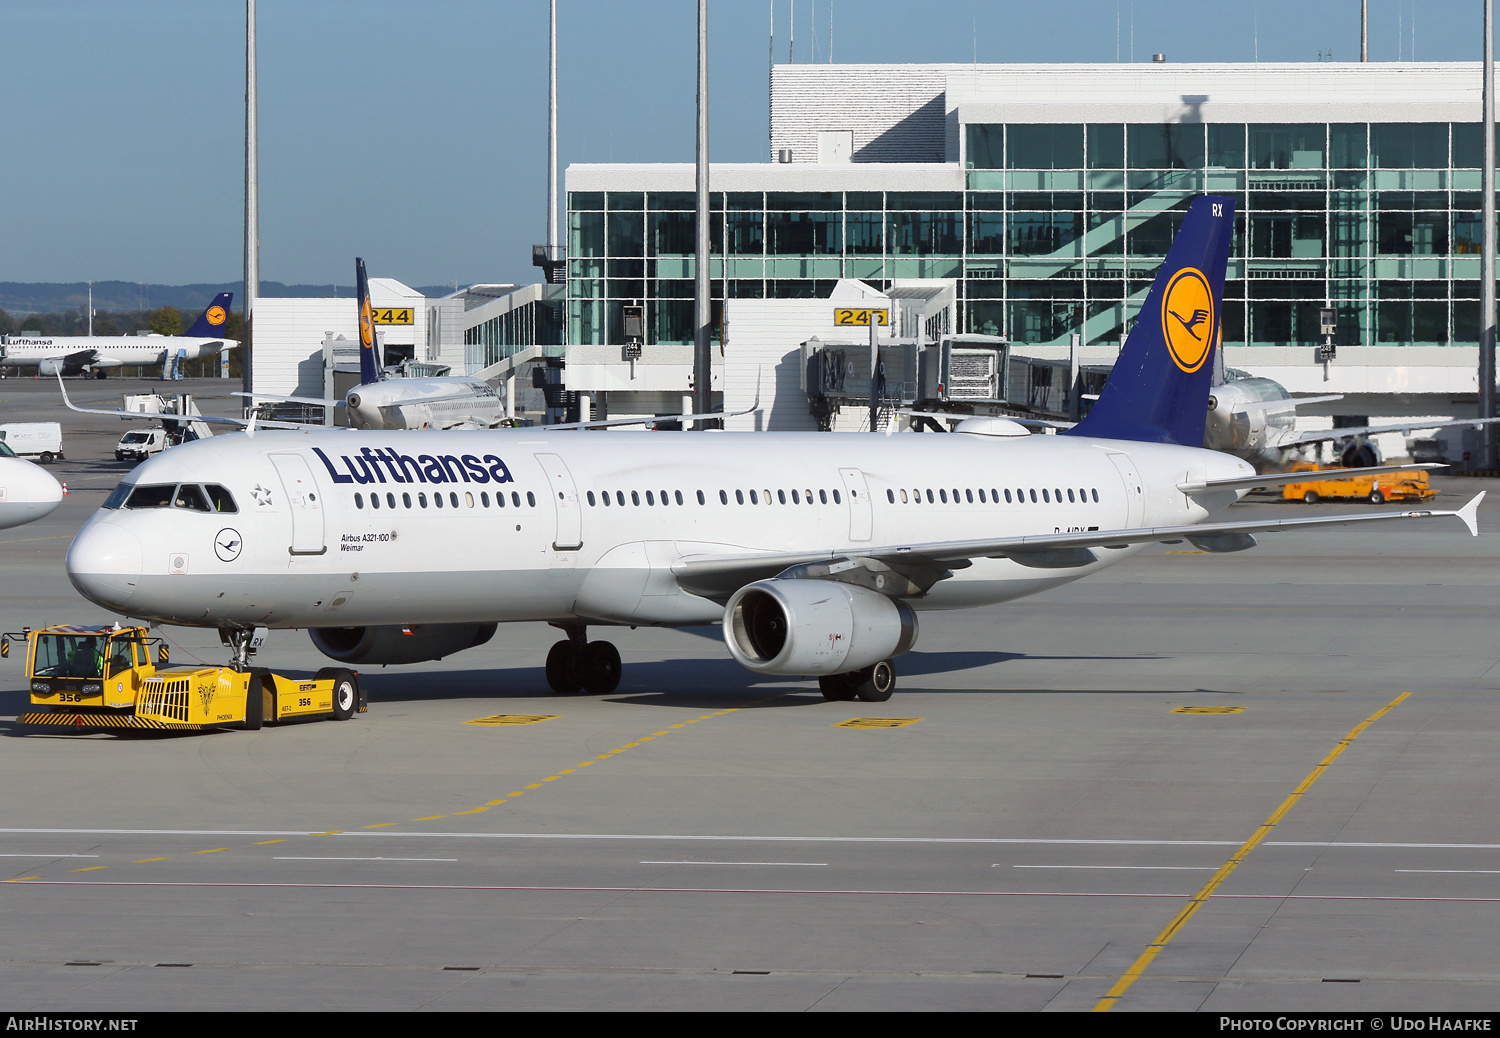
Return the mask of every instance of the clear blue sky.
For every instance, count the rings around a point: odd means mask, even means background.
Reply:
[[[350,283],[354,254],[364,255],[372,272],[417,285],[462,281],[532,281],[529,246],[542,240],[545,209],[547,0],[259,0],[262,277],[289,283]],[[3,83],[0,94],[0,281],[115,279],[171,284],[238,279],[242,260],[244,5],[240,0],[0,0]],[[1253,59],[1269,61],[1358,58],[1358,0],[1067,0],[922,4],[906,0],[795,0],[797,61],[812,61],[816,10],[816,60],[827,61],[830,11],[836,62],[1018,61],[1111,61],[1129,58],[1131,23],[1137,61],[1163,50],[1172,61]],[[694,127],[695,0],[560,0],[560,161],[692,161]],[[710,0],[711,138],[717,161],[766,160],[769,0]],[[1480,58],[1480,0],[1370,0],[1371,59],[1455,60]],[[786,61],[788,0],[775,0],[778,62]]]

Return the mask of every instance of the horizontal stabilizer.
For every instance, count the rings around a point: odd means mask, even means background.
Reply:
[[[345,401],[341,399],[289,396],[259,393],[233,392],[229,395],[251,399],[252,406],[256,401],[286,402],[299,403],[318,406],[345,406]]]
[[[1401,464],[1349,469],[1333,469],[1309,470],[1200,481],[1190,481],[1177,484],[1177,489],[1186,494],[1194,494],[1222,490],[1252,489],[1260,487],[1281,486],[1288,484],[1357,478],[1394,473],[1424,471],[1449,467],[1442,464]]]
[[[1331,394],[1331,395],[1296,398],[1285,398],[1272,400],[1258,401],[1242,404],[1237,410],[1245,412],[1257,411],[1283,407],[1295,407],[1317,403],[1333,402],[1344,399],[1344,394]]]

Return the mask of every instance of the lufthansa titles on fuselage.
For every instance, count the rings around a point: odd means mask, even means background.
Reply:
[[[327,456],[321,448],[312,448],[335,483],[414,483],[433,484],[456,483],[501,483],[514,482],[513,477],[502,459],[496,455],[406,455],[393,448],[373,448],[366,446],[356,456],[341,455],[342,468]]]

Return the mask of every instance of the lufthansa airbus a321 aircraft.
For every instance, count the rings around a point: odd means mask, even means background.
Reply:
[[[620,680],[620,656],[611,643],[586,638],[589,625],[721,625],[728,650],[741,665],[765,675],[815,676],[828,699],[885,700],[895,687],[895,663],[918,639],[918,613],[1009,601],[1087,576],[1154,542],[1188,542],[1207,551],[1252,548],[1256,530],[1456,515],[1475,533],[1479,495],[1458,512],[1410,511],[1278,520],[1208,522],[1253,487],[1276,483],[1240,459],[1201,447],[1233,218],[1232,198],[1195,199],[1107,385],[1086,420],[1064,435],[1033,435],[1003,419],[968,419],[951,435],[716,433],[600,434],[542,429],[408,432],[255,430],[187,443],[138,466],[80,531],[67,556],[68,575],[86,598],[122,614],[166,623],[220,628],[242,668],[259,629],[306,627],[321,652],[352,665],[432,660],[486,642],[500,622],[542,621],[566,631],[547,656],[547,680],[557,692],[610,693]]]
[[[238,346],[238,342],[222,336],[233,298],[233,293],[219,293],[182,336],[87,336],[59,337],[25,334],[8,336],[0,351],[0,367],[36,368],[39,375],[90,375],[103,379],[109,370],[131,365],[164,364],[174,359],[191,360],[222,353]]]

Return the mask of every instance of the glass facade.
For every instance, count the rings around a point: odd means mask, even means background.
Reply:
[[[538,301],[528,302],[466,329],[464,333],[466,368],[470,372],[477,371],[508,358],[530,346],[543,345],[545,355],[562,355],[562,300],[545,298]]]
[[[962,328],[1031,344],[1065,344],[1076,330],[1091,344],[1118,343],[1138,309],[1193,196],[1208,192],[1236,198],[1236,232],[1225,291],[1224,342],[1233,345],[1313,345],[1321,341],[1318,312],[1329,300],[1339,313],[1339,345],[1440,345],[1477,342],[1481,129],[1478,123],[972,124],[965,126],[966,188],[963,192],[717,192],[712,195],[712,283],[715,297],[826,297],[839,277],[860,278],[882,288],[897,278],[958,278]],[[621,306],[636,299],[646,303],[648,343],[692,342],[694,198],[685,192],[573,192],[568,195],[568,341],[572,344],[621,342]]]

